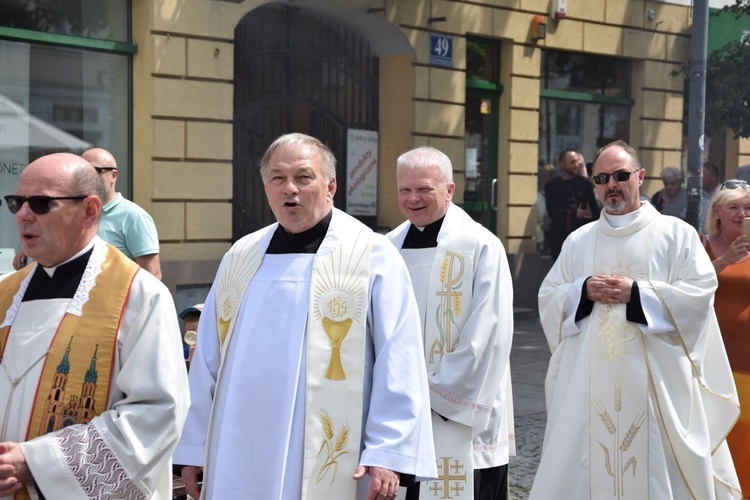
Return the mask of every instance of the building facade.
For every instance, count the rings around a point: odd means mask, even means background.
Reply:
[[[0,60],[8,64],[21,60],[28,66],[28,94],[21,104],[34,116],[33,104],[64,99],[34,97],[34,73],[73,49],[76,84],[85,89],[92,82],[105,90],[84,90],[83,106],[70,106],[81,133],[65,125],[65,107],[40,117],[85,144],[66,144],[74,153],[92,144],[113,150],[126,175],[122,190],[153,215],[159,232],[164,280],[176,295],[178,310],[206,294],[221,257],[235,239],[272,221],[258,173],[258,162],[268,144],[281,133],[298,131],[319,137],[330,145],[339,160],[337,204],[379,231],[394,227],[402,220],[396,201],[395,162],[398,155],[421,144],[437,147],[451,156],[457,186],[455,200],[502,239],[513,262],[517,304],[535,307],[537,287],[552,262],[539,250],[536,206],[543,177],[563,149],[579,149],[589,162],[597,148],[615,139],[625,139],[640,151],[647,174],[644,195],[658,191],[662,167],[684,165],[684,80],[673,74],[689,61],[692,8],[681,1],[589,0],[152,0],[89,2],[100,9],[95,20],[88,8],[80,8],[80,30],[53,23],[0,28]],[[2,159],[2,195],[12,191],[13,176],[36,150],[28,149]],[[750,160],[750,141],[727,141],[725,175]],[[7,219],[0,228],[0,247],[14,247]],[[45,80],[44,87],[66,87],[52,75]],[[55,38],[41,39],[44,31],[58,31]],[[0,10],[19,3],[3,0]],[[46,54],[35,63],[34,51]]]

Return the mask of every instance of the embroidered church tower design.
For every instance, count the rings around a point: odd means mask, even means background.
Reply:
[[[87,423],[91,421],[97,413],[95,408],[96,398],[95,400],[96,384],[98,376],[96,368],[98,345],[97,345],[88,370],[85,376],[80,398],[79,398],[76,410],[76,423]]]
[[[42,416],[40,433],[52,432],[71,425],[89,423],[96,415],[96,400],[95,396],[98,373],[96,368],[98,345],[96,347],[89,367],[85,374],[81,390],[80,396],[71,395],[65,405],[65,388],[70,371],[70,353],[72,342],[72,336],[66,352],[57,368],[51,389],[44,408]]]
[[[40,434],[54,431],[61,427],[62,418],[64,407],[65,388],[70,369],[69,356],[72,343],[72,336],[63,357],[57,368],[49,395],[45,404],[44,410],[41,421]]]

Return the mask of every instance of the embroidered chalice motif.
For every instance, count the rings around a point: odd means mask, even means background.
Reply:
[[[320,298],[320,306],[323,326],[332,348],[330,360],[324,377],[330,380],[345,380],[346,376],[341,359],[341,346],[353,322],[352,316],[356,308],[356,299],[349,291],[335,289],[323,293]]]

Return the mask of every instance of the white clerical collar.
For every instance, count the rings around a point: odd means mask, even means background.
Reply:
[[[617,228],[626,226],[630,224],[635,221],[642,209],[643,205],[641,202],[641,206],[636,210],[632,212],[624,214],[619,215],[615,215],[611,214],[605,212],[607,220],[611,226]]]
[[[67,263],[79,257],[93,248],[95,241],[94,237],[83,249],[76,254],[70,258],[59,264],[48,268],[42,266],[42,269],[47,273],[49,277],[53,276],[55,271],[59,266]]]

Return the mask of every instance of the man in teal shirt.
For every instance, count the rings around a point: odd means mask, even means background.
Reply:
[[[116,191],[116,183],[119,172],[114,157],[107,151],[101,148],[93,148],[83,153],[82,157],[91,163],[99,174],[99,178],[106,190],[106,197],[102,200],[103,208],[99,223],[98,235],[104,240],[117,248],[142,267],[161,279],[158,235],[153,219],[145,210]]]
[[[99,175],[99,179],[106,197],[102,200],[103,207],[99,221],[98,236],[118,249],[135,262],[158,278],[162,276],[160,266],[158,234],[152,217],[141,207],[116,192],[116,183],[119,172],[116,162],[112,154],[101,148],[93,148],[84,152],[81,156],[93,165]],[[26,262],[26,256],[20,251],[14,260],[13,266],[19,270]]]

